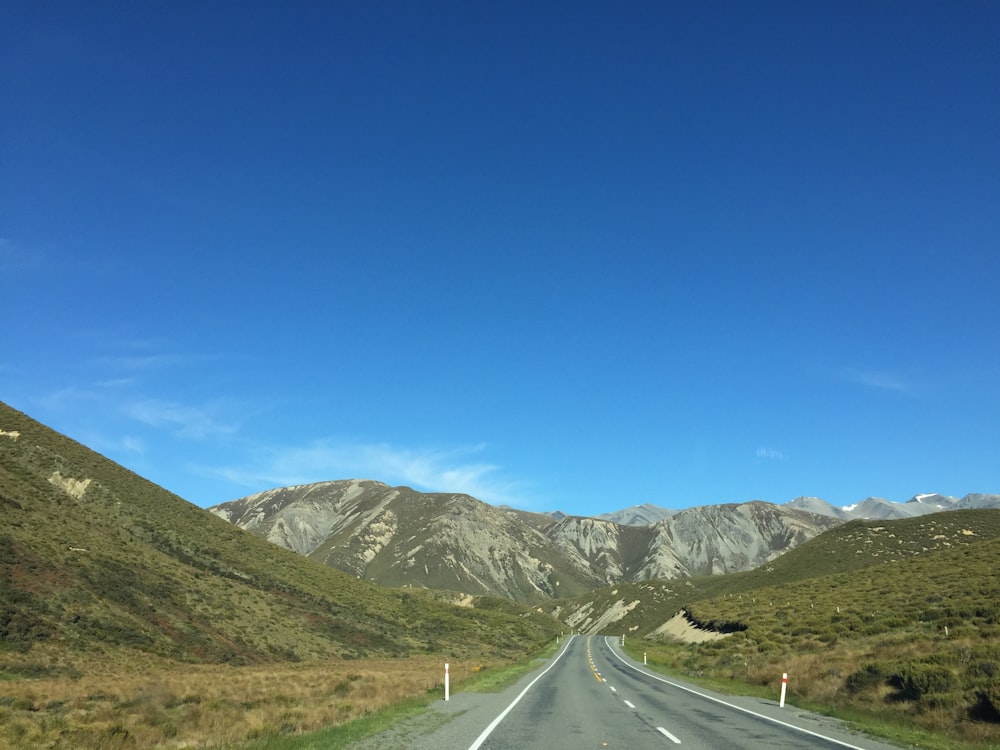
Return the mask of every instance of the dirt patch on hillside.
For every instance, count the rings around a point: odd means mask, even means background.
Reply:
[[[69,477],[63,477],[59,471],[55,471],[49,478],[49,482],[58,487],[74,498],[81,499],[92,481],[90,478],[76,479]]]
[[[724,633],[698,627],[690,620],[687,612],[682,610],[673,617],[651,633],[650,636],[665,635],[687,643],[698,643],[717,640],[726,637],[732,633]]]
[[[640,603],[639,599],[627,604],[623,600],[619,600],[609,606],[598,618],[593,616],[594,601],[589,603],[566,618],[566,623],[576,631],[586,633],[600,633],[603,629],[620,620],[632,611]]]

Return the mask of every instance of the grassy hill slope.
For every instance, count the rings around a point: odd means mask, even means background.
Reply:
[[[857,712],[936,732],[946,748],[959,740],[995,747],[1000,737],[1000,510],[951,511],[900,521],[856,521],[831,530],[758,570],[720,577],[619,586],[563,606],[561,614],[582,628],[597,626],[608,632],[647,636],[632,641],[637,652],[647,650],[650,659],[687,674],[706,675],[774,690],[782,672],[789,673],[793,697],[817,706]],[[725,638],[701,644],[683,644],[655,635],[656,630],[683,608],[704,629],[738,630]],[[599,614],[615,609],[627,615],[603,624]]]
[[[501,601],[480,600],[477,608],[458,608],[427,592],[383,589],[281,549],[202,510],[0,402],[0,671],[27,673],[67,669],[75,657],[94,657],[126,662],[141,655],[190,662],[244,664],[336,657],[393,656],[447,649],[453,654],[519,655],[552,637],[558,626],[551,620]]]

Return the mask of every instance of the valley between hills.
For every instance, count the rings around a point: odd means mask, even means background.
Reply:
[[[835,713],[902,746],[987,748],[1000,746],[1000,516],[991,496],[967,496],[944,510],[929,506],[904,518],[851,519],[826,512],[809,499],[783,506],[755,503],[689,509],[642,524],[528,513],[490,506],[464,495],[421,493],[362,479],[279,489],[204,511],[4,404],[0,406],[0,748],[302,747],[320,735],[326,747],[350,746],[351,732],[377,731],[379,716],[397,716],[440,698],[440,664],[449,661],[457,689],[483,689],[538,655],[566,631],[625,635],[626,648],[655,667],[731,690],[771,694],[782,671],[795,675],[791,698],[804,706]],[[713,635],[711,639],[677,639],[682,630]]]

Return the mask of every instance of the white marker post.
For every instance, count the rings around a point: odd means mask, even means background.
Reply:
[[[647,665],[647,655],[645,651],[644,654],[644,665]]]
[[[444,688],[445,694],[444,700],[449,702],[449,664],[446,662],[445,667]]]
[[[783,708],[785,702],[787,683],[787,673],[783,673],[782,678],[781,688],[780,695],[779,707]]]

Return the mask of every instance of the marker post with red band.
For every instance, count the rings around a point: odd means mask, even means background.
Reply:
[[[783,708],[785,701],[787,685],[787,679],[788,677],[787,673],[783,673],[782,678],[780,696],[779,707]]]

